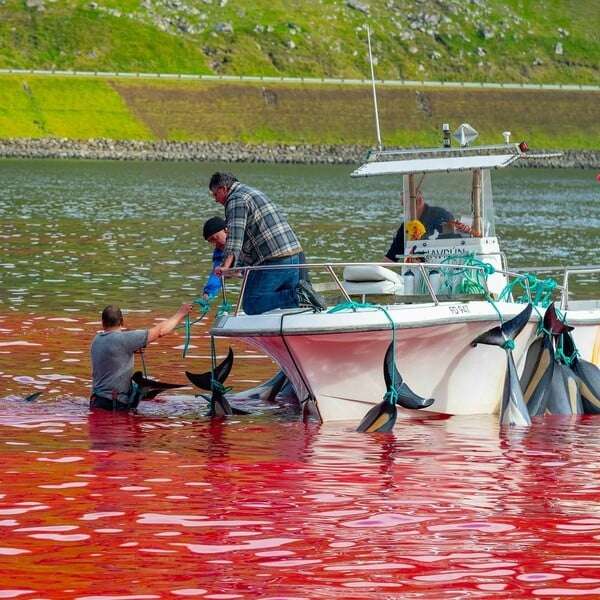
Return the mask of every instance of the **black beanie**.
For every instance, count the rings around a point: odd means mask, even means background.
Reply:
[[[218,232],[226,228],[226,223],[224,219],[220,217],[216,216],[211,218],[206,221],[203,227],[203,235],[206,240],[213,235]]]

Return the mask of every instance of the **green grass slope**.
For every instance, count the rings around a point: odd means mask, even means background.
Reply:
[[[286,77],[370,79],[366,27],[370,27],[376,79],[420,81],[600,85],[600,10],[596,1],[564,0],[476,0],[369,1],[365,0],[179,0],[173,3],[132,0],[67,1],[35,0],[0,0],[0,69]],[[370,84],[356,85],[131,78],[0,73],[0,137],[48,137],[265,143],[373,145],[375,138]],[[383,144],[411,146],[438,142],[441,123],[469,122],[489,140],[508,128],[518,138],[527,138],[532,146],[565,149],[597,149],[600,145],[600,103],[595,90],[500,89],[381,85],[377,90]]]
[[[15,137],[88,139],[92,138],[301,144],[374,145],[376,141],[371,85],[258,82],[112,78],[13,74],[0,76],[0,129],[3,138]],[[502,142],[501,131],[510,130],[514,139],[527,139],[532,147],[564,149],[595,149],[600,147],[600,105],[597,92],[584,90],[502,89],[459,87],[382,86],[377,91],[379,118],[383,145],[415,146],[439,143],[441,123],[448,122],[453,128],[464,122],[472,123],[484,140]]]
[[[597,0],[444,0],[228,0],[181,0],[174,2],[127,0],[71,0],[63,3],[50,0],[3,0],[0,4],[0,68],[33,68],[44,69],[246,75],[281,75],[295,77],[368,77],[369,71],[366,26],[370,27],[378,79],[598,84],[600,64],[600,11]]]

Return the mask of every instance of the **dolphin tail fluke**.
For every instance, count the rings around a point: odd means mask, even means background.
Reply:
[[[514,340],[521,332],[529,320],[532,308],[530,303],[519,314],[505,322],[479,335],[471,342],[471,346],[477,346],[477,344],[485,344],[489,346],[499,346],[504,349],[507,340]]]
[[[396,366],[394,354],[394,345],[392,341],[388,347],[386,353],[383,366],[384,378],[388,391],[393,388],[396,393],[396,404],[404,408],[411,409],[421,409],[432,405],[434,402],[434,398],[424,398],[414,393],[404,381]]]
[[[199,388],[207,391],[211,391],[213,378],[221,384],[227,379],[232,367],[234,358],[232,350],[230,346],[228,354],[224,360],[212,370],[201,374],[197,374],[186,371],[185,373],[190,382]]]
[[[192,384],[199,388],[207,391],[211,391],[212,379],[212,370],[204,373],[198,374],[187,371],[185,371],[185,375]]]
[[[202,389],[212,392],[209,402],[209,407],[208,416],[227,416],[235,413],[226,397],[222,388],[224,383],[231,371],[233,365],[234,355],[230,346],[227,357],[211,371],[200,374],[196,374],[186,371],[185,373],[189,380],[196,386]]]
[[[422,409],[430,406],[435,402],[434,398],[425,398],[418,395],[411,390],[407,384],[403,382],[400,386],[396,388],[397,393],[396,404],[407,409]]]
[[[547,308],[544,315],[544,329],[552,335],[557,336],[568,333],[574,329],[574,327],[568,325],[558,317],[554,303],[552,303]]]
[[[132,379],[139,387],[150,390],[156,390],[158,394],[158,392],[169,389],[174,389],[184,387],[185,384],[177,384],[157,381],[153,380],[143,377],[141,371],[137,371],[133,374]]]
[[[498,346],[504,348],[507,340],[513,340],[518,336],[529,320],[532,310],[532,305],[528,303],[523,311],[511,319],[505,322],[501,326],[497,326],[477,336],[471,343],[472,346],[479,344]]]
[[[184,387],[185,384],[176,384],[157,381],[144,377],[141,371],[136,371],[132,376],[133,390],[129,401],[132,408],[136,408],[141,400],[153,400],[159,394],[166,390]]]
[[[234,357],[232,348],[230,346],[226,357],[214,370],[214,378],[221,383],[224,383],[231,371],[233,364]]]
[[[562,349],[564,356],[568,358],[572,362],[578,360],[578,351],[575,343],[571,333],[568,332],[561,335],[561,341]]]

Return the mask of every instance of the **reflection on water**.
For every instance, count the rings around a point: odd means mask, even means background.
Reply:
[[[22,410],[6,399],[2,403],[0,461],[3,475],[0,563],[12,574],[0,584],[2,597],[151,598],[182,596],[217,598],[486,598],[563,597],[599,593],[598,555],[600,468],[587,458],[599,453],[600,423],[597,417],[536,419],[531,429],[500,431],[494,417],[455,417],[447,419],[402,414],[392,434],[360,435],[344,424],[322,426],[262,417],[222,419],[185,419],[84,412],[71,405]]]
[[[1,160],[0,169],[3,185],[0,191],[0,259],[3,275],[0,304],[8,310],[32,310],[88,312],[110,301],[134,307],[172,308],[171,297],[199,296],[210,266],[210,249],[200,234],[205,219],[222,211],[209,194],[206,186],[211,173],[218,168],[232,169],[240,179],[266,191],[284,209],[302,241],[309,259],[319,261],[381,261],[400,222],[398,182],[393,178],[351,179],[349,166],[261,165],[228,165],[184,163],[108,162],[99,161]],[[593,172],[549,169],[512,169],[497,173],[494,182],[497,231],[512,266],[568,264],[592,264],[596,259],[599,221],[596,208],[600,191]],[[458,202],[449,188],[438,198],[451,208]]]
[[[130,328],[152,325],[185,298],[199,296],[210,267],[210,249],[200,234],[204,218],[221,213],[205,187],[212,170],[223,167],[267,192],[284,207],[312,260],[379,261],[398,225],[398,191],[390,180],[350,180],[348,167],[281,166],[0,160],[0,441],[1,597],[107,599],[194,597],[213,598],[346,598],[552,598],[599,595],[600,477],[600,416],[545,417],[526,430],[500,430],[495,417],[452,417],[401,413],[392,434],[356,434],[352,425],[303,423],[292,406],[247,404],[253,415],[207,420],[205,401],[189,386],[176,395],[141,404],[137,415],[88,412],[89,344],[99,326],[99,310],[110,301],[124,306]],[[580,171],[514,170],[496,175],[497,231],[514,266],[597,262],[598,215],[596,174]],[[210,368],[210,316],[192,328],[186,359],[182,329],[148,348],[144,356],[149,378],[184,383],[183,371],[204,372]],[[235,366],[228,382],[238,392],[272,376],[277,367],[254,350],[234,342]],[[579,283],[579,291],[598,290],[597,279]],[[218,359],[226,355],[229,341],[216,340]],[[37,390],[42,394],[30,403],[24,399]]]

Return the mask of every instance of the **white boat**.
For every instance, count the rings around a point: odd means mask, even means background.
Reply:
[[[535,305],[527,324],[514,341],[512,352],[517,369],[522,370],[526,352],[536,337],[546,307],[551,301],[574,329],[573,338],[581,357],[600,366],[600,300],[572,300],[568,288],[579,275],[600,272],[600,265],[562,268],[560,273],[510,271],[495,231],[491,176],[495,170],[506,168],[523,159],[542,159],[556,154],[533,155],[524,144],[509,143],[509,133],[504,134],[504,143],[491,146],[468,146],[469,126],[461,126],[455,134],[460,146],[422,150],[372,151],[365,163],[350,174],[354,177],[397,177],[406,222],[416,221],[416,197],[422,193],[430,205],[449,207],[456,219],[428,238],[404,240],[408,252],[395,263],[324,263],[308,265],[315,288],[324,294],[329,308],[319,313],[308,309],[275,310],[259,315],[245,315],[239,307],[215,321],[211,334],[243,340],[273,358],[290,380],[307,414],[316,415],[322,422],[340,420],[360,421],[371,407],[381,402],[387,391],[382,367],[387,347],[392,343],[397,369],[407,385],[418,395],[435,400],[425,410],[452,415],[489,414],[499,412],[507,367],[506,353],[496,347],[471,344],[478,335],[520,314],[527,302]]]

